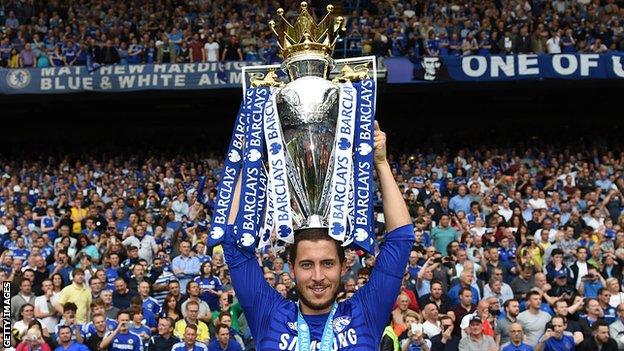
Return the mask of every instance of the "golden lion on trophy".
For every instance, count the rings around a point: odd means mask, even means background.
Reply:
[[[343,83],[356,81],[360,81],[365,79],[370,78],[368,74],[369,73],[368,64],[355,65],[352,69],[349,65],[344,65],[341,70],[341,74],[335,77],[332,81],[334,83]]]

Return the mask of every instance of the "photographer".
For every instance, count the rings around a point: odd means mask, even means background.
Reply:
[[[546,332],[539,340],[535,348],[535,351],[570,351],[575,350],[575,345],[573,336],[568,332],[565,331],[566,325],[566,319],[560,316],[555,316],[546,326]]]
[[[599,289],[606,287],[606,282],[604,278],[599,274],[597,268],[588,264],[587,271],[587,275],[581,277],[581,283],[578,289],[580,294],[588,298],[597,298]]]
[[[141,351],[141,341],[140,337],[134,334],[130,333],[129,328],[130,314],[127,310],[123,310],[118,313],[117,320],[119,326],[104,338],[100,344],[99,349],[104,350],[108,348],[109,351]],[[128,345],[133,348],[129,350]]]
[[[401,351],[429,351],[431,347],[431,341],[427,339],[423,329],[423,325],[418,323],[417,324],[415,320],[411,321],[407,319],[405,320],[409,323],[410,327],[407,331],[407,337],[401,343]]]
[[[441,316],[440,319],[440,325],[442,329],[442,333],[436,335],[431,338],[431,351],[454,351],[459,349],[459,343],[460,339],[456,336],[453,333],[454,324],[452,318],[447,316]]]

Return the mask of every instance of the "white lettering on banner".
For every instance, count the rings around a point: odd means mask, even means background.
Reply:
[[[462,70],[467,76],[475,78],[483,76],[487,70],[487,61],[485,57],[481,56],[469,56],[462,59]],[[474,59],[477,63],[477,68],[473,69],[471,63]]]
[[[335,209],[332,212],[331,218],[336,219],[343,219],[345,215],[344,210],[344,206],[346,206],[347,184],[348,174],[347,176],[348,168],[348,158],[344,156],[340,156],[336,158],[336,163],[335,178],[336,180],[334,188],[332,209]]]
[[[516,75],[515,64],[515,58],[511,54],[503,57],[499,56],[491,56],[487,57],[483,56],[469,56],[462,58],[462,69],[465,74],[470,77],[475,78],[481,77],[487,73],[489,67],[490,77],[496,78],[503,74],[508,77],[513,77]],[[477,65],[475,67],[473,62]]]
[[[508,55],[503,57],[497,56],[491,56],[491,77],[499,77],[499,70],[508,77],[512,77],[515,76],[515,65],[514,67],[515,60],[513,55]]]
[[[252,238],[258,234],[256,228],[257,218],[261,215],[258,210],[263,202],[264,196],[264,191],[266,183],[259,185],[260,177],[260,168],[257,164],[262,162],[262,135],[263,137],[262,121],[264,117],[264,106],[269,90],[262,88],[253,91],[255,95],[251,108],[248,129],[249,137],[246,141],[247,150],[243,178],[244,185],[241,194],[243,204],[241,222],[237,219],[245,233],[242,233],[241,239],[244,246],[251,246],[253,242]]]
[[[590,68],[593,68],[598,67],[598,63],[599,55],[597,54],[582,54],[584,55],[580,55],[580,72],[581,76],[589,76],[589,72]]]
[[[537,55],[518,55],[518,75],[537,75],[540,73],[538,63]],[[536,67],[529,67],[534,66]]]
[[[330,224],[329,234],[336,240],[343,241],[347,230],[349,210],[349,193],[352,193],[352,185],[351,181],[353,172],[352,155],[354,136],[354,126],[355,120],[356,104],[354,96],[356,91],[351,83],[347,83],[340,86],[339,108],[339,112],[336,130],[334,148],[334,173],[331,179],[330,208],[329,216]]]
[[[225,167],[223,174],[223,178],[221,181],[222,186],[221,186],[216,206],[215,207],[215,211],[219,214],[213,218],[219,224],[224,224],[227,218],[227,214],[229,203],[233,189],[235,180],[236,169],[228,167]]]
[[[355,218],[355,225],[368,226],[368,208],[370,201],[370,184],[371,182],[370,175],[371,166],[369,162],[358,161],[356,166],[358,169],[355,190],[357,193],[357,200],[355,204],[355,210],[358,214]],[[359,139],[360,137],[360,148],[368,145],[361,142],[370,141],[372,138],[372,117],[373,108],[371,99],[373,92],[372,88],[373,84],[373,80],[364,80],[361,85],[361,101],[359,106],[360,118]],[[358,152],[363,155],[367,150],[358,150]]]
[[[82,75],[82,66],[65,66],[67,67],[53,68],[55,67],[47,68],[41,68],[41,77],[54,77],[66,75]]]
[[[89,76],[83,77],[65,77],[43,78],[40,79],[40,89],[45,91],[50,90],[93,90],[93,78]]]
[[[567,54],[563,54],[559,55],[553,55],[552,61],[552,65],[554,70],[557,74],[563,75],[565,76],[573,74],[577,70],[578,66],[578,62],[575,55]],[[563,62],[565,58],[567,64],[564,68]]]
[[[614,74],[619,77],[624,78],[624,69],[623,69],[620,56],[612,56],[612,60],[613,70]]]

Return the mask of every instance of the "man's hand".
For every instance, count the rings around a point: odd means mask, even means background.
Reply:
[[[387,162],[386,153],[387,155],[386,148],[386,133],[380,130],[379,124],[376,120],[374,123],[374,161],[375,165],[378,165]]]
[[[541,340],[543,342],[544,342],[550,338],[554,336],[554,332],[551,329],[547,329],[544,335]]]

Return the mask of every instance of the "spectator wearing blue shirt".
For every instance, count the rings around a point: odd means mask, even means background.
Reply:
[[[66,250],[62,250],[57,253],[56,259],[55,263],[51,264],[47,268],[51,276],[57,273],[61,274],[63,280],[64,286],[70,284],[70,274],[73,268],[69,265],[68,260],[68,255]]]
[[[180,256],[175,257],[172,262],[171,268],[174,275],[178,278],[181,287],[186,287],[187,285],[195,276],[200,270],[200,266],[201,264],[198,258],[190,256],[191,248],[191,242],[185,240],[180,243]]]
[[[23,262],[26,262],[27,259],[30,254],[30,252],[26,247],[25,241],[23,237],[18,237],[16,241],[16,246],[15,248],[11,250],[13,254],[13,258],[15,259],[19,259]]]
[[[536,351],[570,351],[575,350],[575,344],[574,339],[571,333],[565,331],[566,325],[565,318],[558,316],[554,316],[550,323],[550,328],[547,328],[545,334],[541,337],[536,346]]]
[[[183,341],[176,344],[171,348],[171,351],[208,351],[208,347],[204,344],[196,341],[197,337],[197,327],[189,323],[185,328],[183,337]],[[228,330],[228,336],[229,334],[229,328]],[[219,350],[218,348],[214,350]]]
[[[159,315],[161,311],[161,307],[159,302],[154,297],[150,296],[150,284],[146,281],[142,281],[144,282],[139,283],[138,289],[139,295],[142,299],[142,309],[151,311],[155,316]]]
[[[230,337],[230,329],[227,325],[223,324],[216,325],[216,338],[211,341],[208,348],[208,351],[243,351],[239,343]]]
[[[100,315],[106,316],[106,305],[103,300],[97,299],[92,302],[90,306],[91,310],[91,316]],[[96,326],[93,320],[83,326],[82,330],[86,340],[87,339],[96,333]],[[116,320],[105,316],[105,323],[107,331],[111,332],[116,329],[118,325]]]
[[[587,298],[598,298],[598,292],[600,288],[606,287],[606,282],[603,277],[599,274],[595,266],[588,265],[588,274],[581,278],[581,283],[579,286],[579,293]]]
[[[455,285],[449,290],[448,295],[451,299],[452,304],[455,305],[460,304],[459,294],[463,288],[469,288],[472,292],[472,303],[476,305],[479,300],[479,292],[476,288],[472,286],[473,278],[473,272],[468,270],[464,270],[460,275],[459,279],[459,283]]]
[[[204,262],[201,266],[201,276],[195,277],[194,281],[198,283],[201,291],[201,299],[207,303],[211,310],[215,310],[219,309],[219,297],[222,292],[222,284],[219,278],[212,274],[212,264],[209,262]]]
[[[611,324],[617,320],[617,316],[616,309],[610,305],[611,293],[607,288],[600,288],[598,292],[598,297],[597,299],[604,313],[603,316],[604,319],[607,324]]]
[[[518,323],[510,323],[508,331],[509,331],[510,341],[501,345],[501,351],[533,351],[533,347],[524,343],[523,340],[524,335],[522,326]]]
[[[72,332],[69,326],[63,326],[59,327],[58,336],[58,340],[59,346],[54,351],[89,351],[89,349],[83,344],[76,341],[72,340]]]
[[[126,281],[120,277],[115,280],[115,290],[113,293],[113,306],[114,306],[120,309],[124,309],[128,308],[133,297],[138,295],[136,291],[128,289]]]
[[[450,209],[455,212],[462,211],[466,213],[470,211],[471,198],[467,194],[467,189],[465,185],[461,185],[458,190],[458,194],[450,199],[449,204]]]
[[[143,351],[141,338],[138,336],[130,332],[129,328],[130,316],[130,312],[126,310],[122,310],[118,314],[117,318],[118,326],[115,330],[103,339],[100,345],[100,350],[117,351]]]
[[[129,324],[128,328],[130,333],[134,334],[140,337],[142,342],[143,351],[148,351],[148,344],[152,334],[151,328],[147,326],[143,317],[143,311],[141,307],[137,306],[134,306],[129,309],[129,311],[132,316],[132,320]]]

